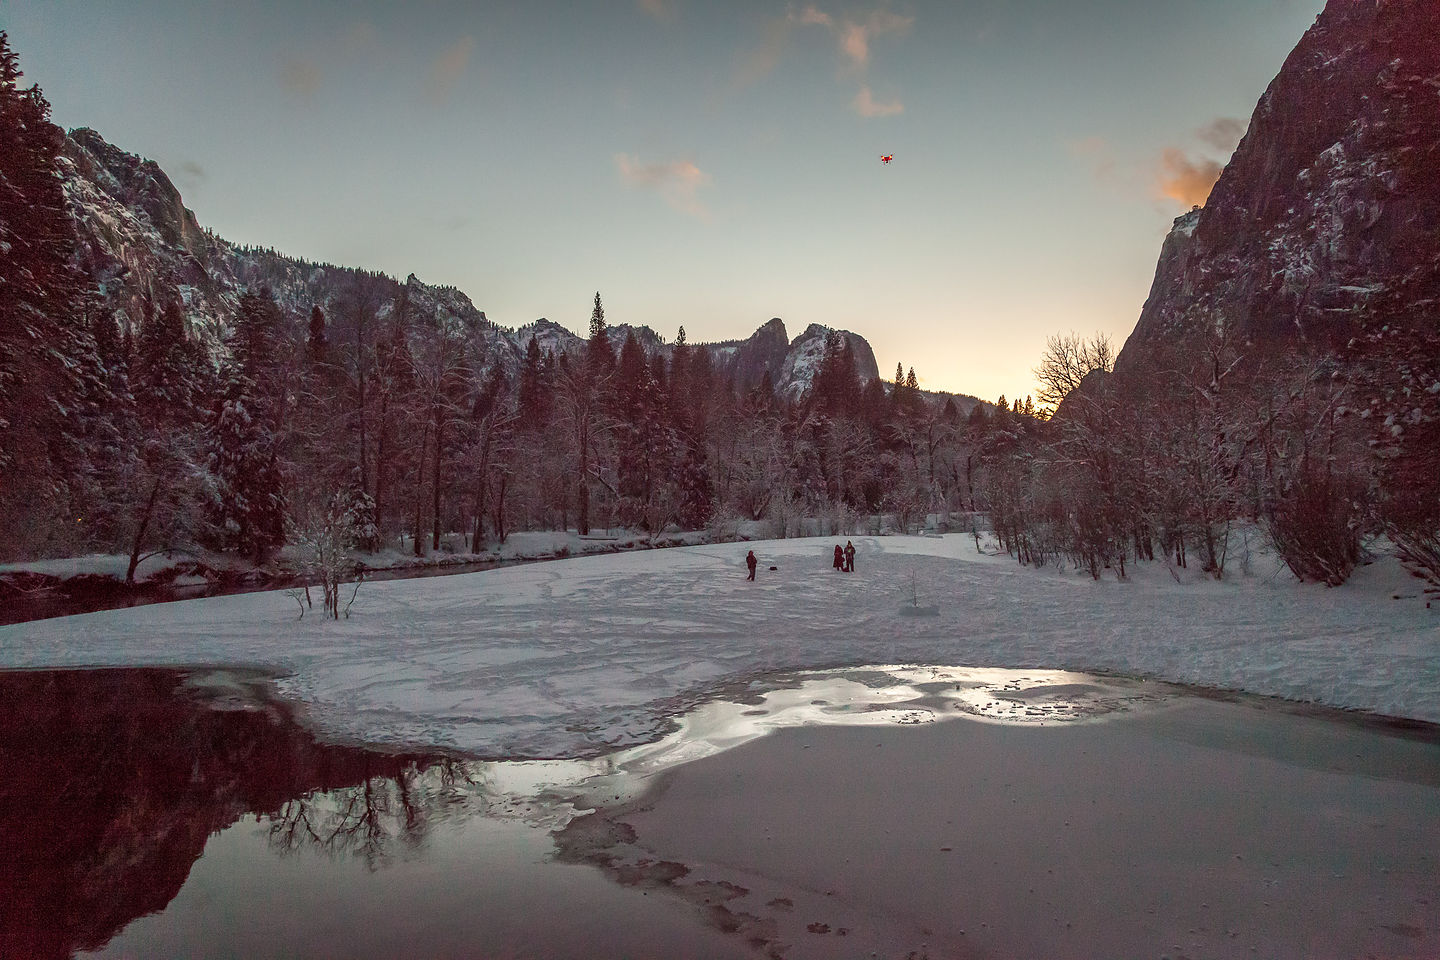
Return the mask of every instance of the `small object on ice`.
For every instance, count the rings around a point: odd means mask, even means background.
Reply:
[[[773,565],[768,568],[771,571],[776,571],[778,570],[778,566],[773,566]]]

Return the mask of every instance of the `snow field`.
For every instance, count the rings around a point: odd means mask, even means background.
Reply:
[[[0,627],[0,668],[215,664],[277,670],[281,692],[302,706],[309,723],[333,738],[402,746],[445,747],[487,757],[591,756],[661,737],[674,715],[731,683],[775,672],[880,663],[910,663],[1116,672],[1247,691],[1440,722],[1440,611],[1426,609],[1423,593],[1392,559],[1377,560],[1339,589],[1298,585],[1262,555],[1259,574],[1215,582],[1193,576],[1178,584],[1161,564],[1142,564],[1129,582],[1017,566],[1010,557],[978,552],[971,536],[855,538],[858,572],[844,575],[829,568],[835,538],[730,543],[580,558],[446,577],[366,583],[348,620],[326,621],[313,612],[298,621],[295,600],[280,591],[185,601]],[[911,603],[912,588],[922,604],[939,606],[937,617],[901,617],[900,606]],[[762,560],[756,583],[746,582],[743,558],[749,548]]]

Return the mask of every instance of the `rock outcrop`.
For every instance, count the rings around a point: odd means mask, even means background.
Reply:
[[[1142,367],[1156,350],[1223,322],[1258,352],[1282,351],[1299,339],[1324,347],[1342,344],[1381,313],[1434,308],[1440,289],[1440,4],[1430,0],[1331,0],[1258,102],[1247,133],[1202,208],[1178,218],[1162,249],[1154,284],[1136,327],[1116,361],[1120,375]]]

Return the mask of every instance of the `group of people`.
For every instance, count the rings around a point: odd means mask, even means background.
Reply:
[[[852,543],[848,540],[844,547],[836,545],[834,549],[833,567],[837,571],[854,572],[854,559],[856,551]],[[747,551],[746,562],[748,570],[747,580],[754,581],[758,564],[758,560],[753,550]]]

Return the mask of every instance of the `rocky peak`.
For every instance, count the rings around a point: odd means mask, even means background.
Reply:
[[[344,267],[309,262],[268,249],[236,246],[203,231],[159,165],[116,148],[92,129],[73,130],[66,147],[66,190],[79,239],[81,265],[132,327],[139,323],[145,311],[175,300],[182,301],[192,329],[218,360],[227,349],[225,342],[242,291],[268,287],[282,307],[302,324],[314,304],[324,308],[338,331],[345,326],[356,283],[374,284],[376,317],[391,317],[404,310],[406,323],[417,331],[443,329],[464,337],[477,364],[497,364],[514,381],[532,336],[547,353],[573,352],[583,348],[584,338],[545,317],[514,330],[495,325],[456,287],[427,284],[412,273],[400,281]],[[708,350],[719,373],[747,390],[769,373],[776,387],[797,396],[808,389],[829,328],[813,323],[792,345],[781,318],[772,318],[745,340],[695,346]],[[616,350],[631,331],[649,354],[674,349],[651,329],[620,324],[610,328]],[[873,352],[862,336],[847,332],[862,377],[877,376]]]
[[[192,211],[184,206],[179,191],[157,163],[125,152],[109,143],[95,131],[88,128],[78,128],[69,133],[70,158],[85,172],[97,179],[103,178],[116,197],[131,206],[143,209],[166,242],[202,259],[207,253],[206,238]]]
[[[1159,343],[1172,342],[1209,324],[1229,321],[1244,340],[1277,346],[1297,337],[1319,343],[1343,342],[1386,301],[1394,309],[1396,293],[1434,289],[1440,271],[1440,104],[1440,6],[1433,0],[1331,0],[1258,102],[1247,132],[1202,209],[1178,218],[1162,249],[1155,281],[1135,330],[1117,360],[1117,371],[1125,372],[1144,360]]]

